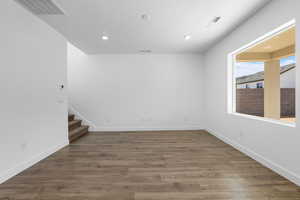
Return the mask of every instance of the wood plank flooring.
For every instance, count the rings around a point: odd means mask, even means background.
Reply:
[[[204,131],[162,131],[158,132],[93,133],[84,137],[8,181],[0,186],[0,200],[26,200],[30,199],[49,200],[203,200],[300,200],[300,188],[226,144]]]

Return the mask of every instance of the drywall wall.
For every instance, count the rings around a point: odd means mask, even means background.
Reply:
[[[284,73],[280,76],[280,87],[283,88],[295,88],[296,84],[296,68],[295,68],[293,69],[292,69]]]
[[[0,121],[1,125],[0,140],[0,183],[28,167],[52,153],[68,143],[67,134],[67,101],[66,92],[58,89],[59,84],[65,84],[67,75],[67,45],[65,39],[39,19],[11,0],[0,0],[0,11],[1,15],[0,20],[1,27],[0,36],[0,97]]]
[[[297,30],[299,30],[300,14],[299,10],[300,2],[292,0],[274,0],[266,6],[228,36],[205,53],[205,95],[204,107],[207,118],[205,124],[207,129],[212,133],[246,153],[267,166],[300,185],[300,121],[298,117],[296,127],[287,126],[272,122],[253,119],[227,113],[227,58],[228,54],[260,37],[293,19],[297,20]],[[300,113],[300,98],[299,94],[300,82],[299,83],[300,71],[296,71],[297,76],[296,85],[297,94],[296,101],[297,109],[296,113]],[[297,63],[300,63],[300,51],[298,51],[300,42],[300,31],[297,31],[297,43],[296,51]]]
[[[203,127],[202,121],[203,77],[202,55],[145,55],[141,54],[133,55],[86,55],[71,45],[69,45],[68,60],[68,69],[69,101],[73,108],[85,119],[92,125],[92,130],[101,131],[151,130],[160,130],[199,129]]]

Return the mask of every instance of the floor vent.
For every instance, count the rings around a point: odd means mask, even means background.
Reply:
[[[33,14],[40,15],[64,15],[64,12],[52,1],[54,0],[15,0],[16,2],[20,4],[25,8],[32,12]]]

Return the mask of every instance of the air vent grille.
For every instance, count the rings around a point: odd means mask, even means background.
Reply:
[[[54,0],[15,0],[16,2],[20,4],[27,9],[33,13],[37,15],[64,15],[64,12],[52,1]]]
[[[144,50],[139,50],[140,53],[151,53],[153,51],[146,49],[142,49]]]

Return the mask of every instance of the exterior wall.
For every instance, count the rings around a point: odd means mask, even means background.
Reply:
[[[283,88],[295,88],[296,86],[296,68],[294,68],[290,70],[282,74],[281,73],[280,80],[280,87]]]
[[[264,81],[256,81],[258,82],[253,82],[249,83],[239,84],[237,85],[237,89],[248,88],[257,88],[257,83],[262,83],[264,87]]]
[[[252,89],[248,88],[246,89],[237,89],[236,94],[236,112],[246,114],[258,116],[264,116],[264,89],[262,88],[256,88]],[[280,102],[281,106],[281,117],[295,117],[295,89],[293,88],[284,88],[282,89],[281,90],[281,98]]]
[[[296,19],[296,62],[300,63],[300,51],[299,47],[300,41],[300,14],[299,9],[300,5],[300,1],[290,0],[273,0],[267,5],[244,23],[219,42],[205,53],[205,69],[204,74],[206,87],[205,88],[205,96],[204,110],[206,118],[205,124],[207,129],[218,137],[246,153],[253,158],[300,185],[300,150],[299,146],[300,136],[300,118],[296,118],[296,126],[287,125],[276,121],[268,120],[259,120],[255,118],[232,114],[231,112],[229,90],[233,87],[229,83],[228,75],[230,71],[227,70],[228,62],[228,54],[255,40],[260,37],[286,23],[293,19]],[[300,113],[300,92],[299,87],[296,87],[296,113]],[[300,78],[300,70],[296,70],[296,76]],[[297,77],[296,85],[300,87],[300,81]]]
[[[258,116],[263,116],[264,114],[264,89],[262,88],[258,88],[254,89],[237,89],[236,92],[236,112],[246,114]]]
[[[282,88],[281,91],[281,117],[295,117],[295,113],[296,107],[295,103],[296,99],[295,94],[295,88]]]
[[[296,86],[296,68],[294,68],[282,74],[281,73],[280,80],[280,87],[283,88],[295,88]],[[243,88],[257,88],[257,83],[262,83],[264,87],[264,81],[257,81],[255,82],[246,83],[242,84],[238,84],[237,87],[238,89]]]

